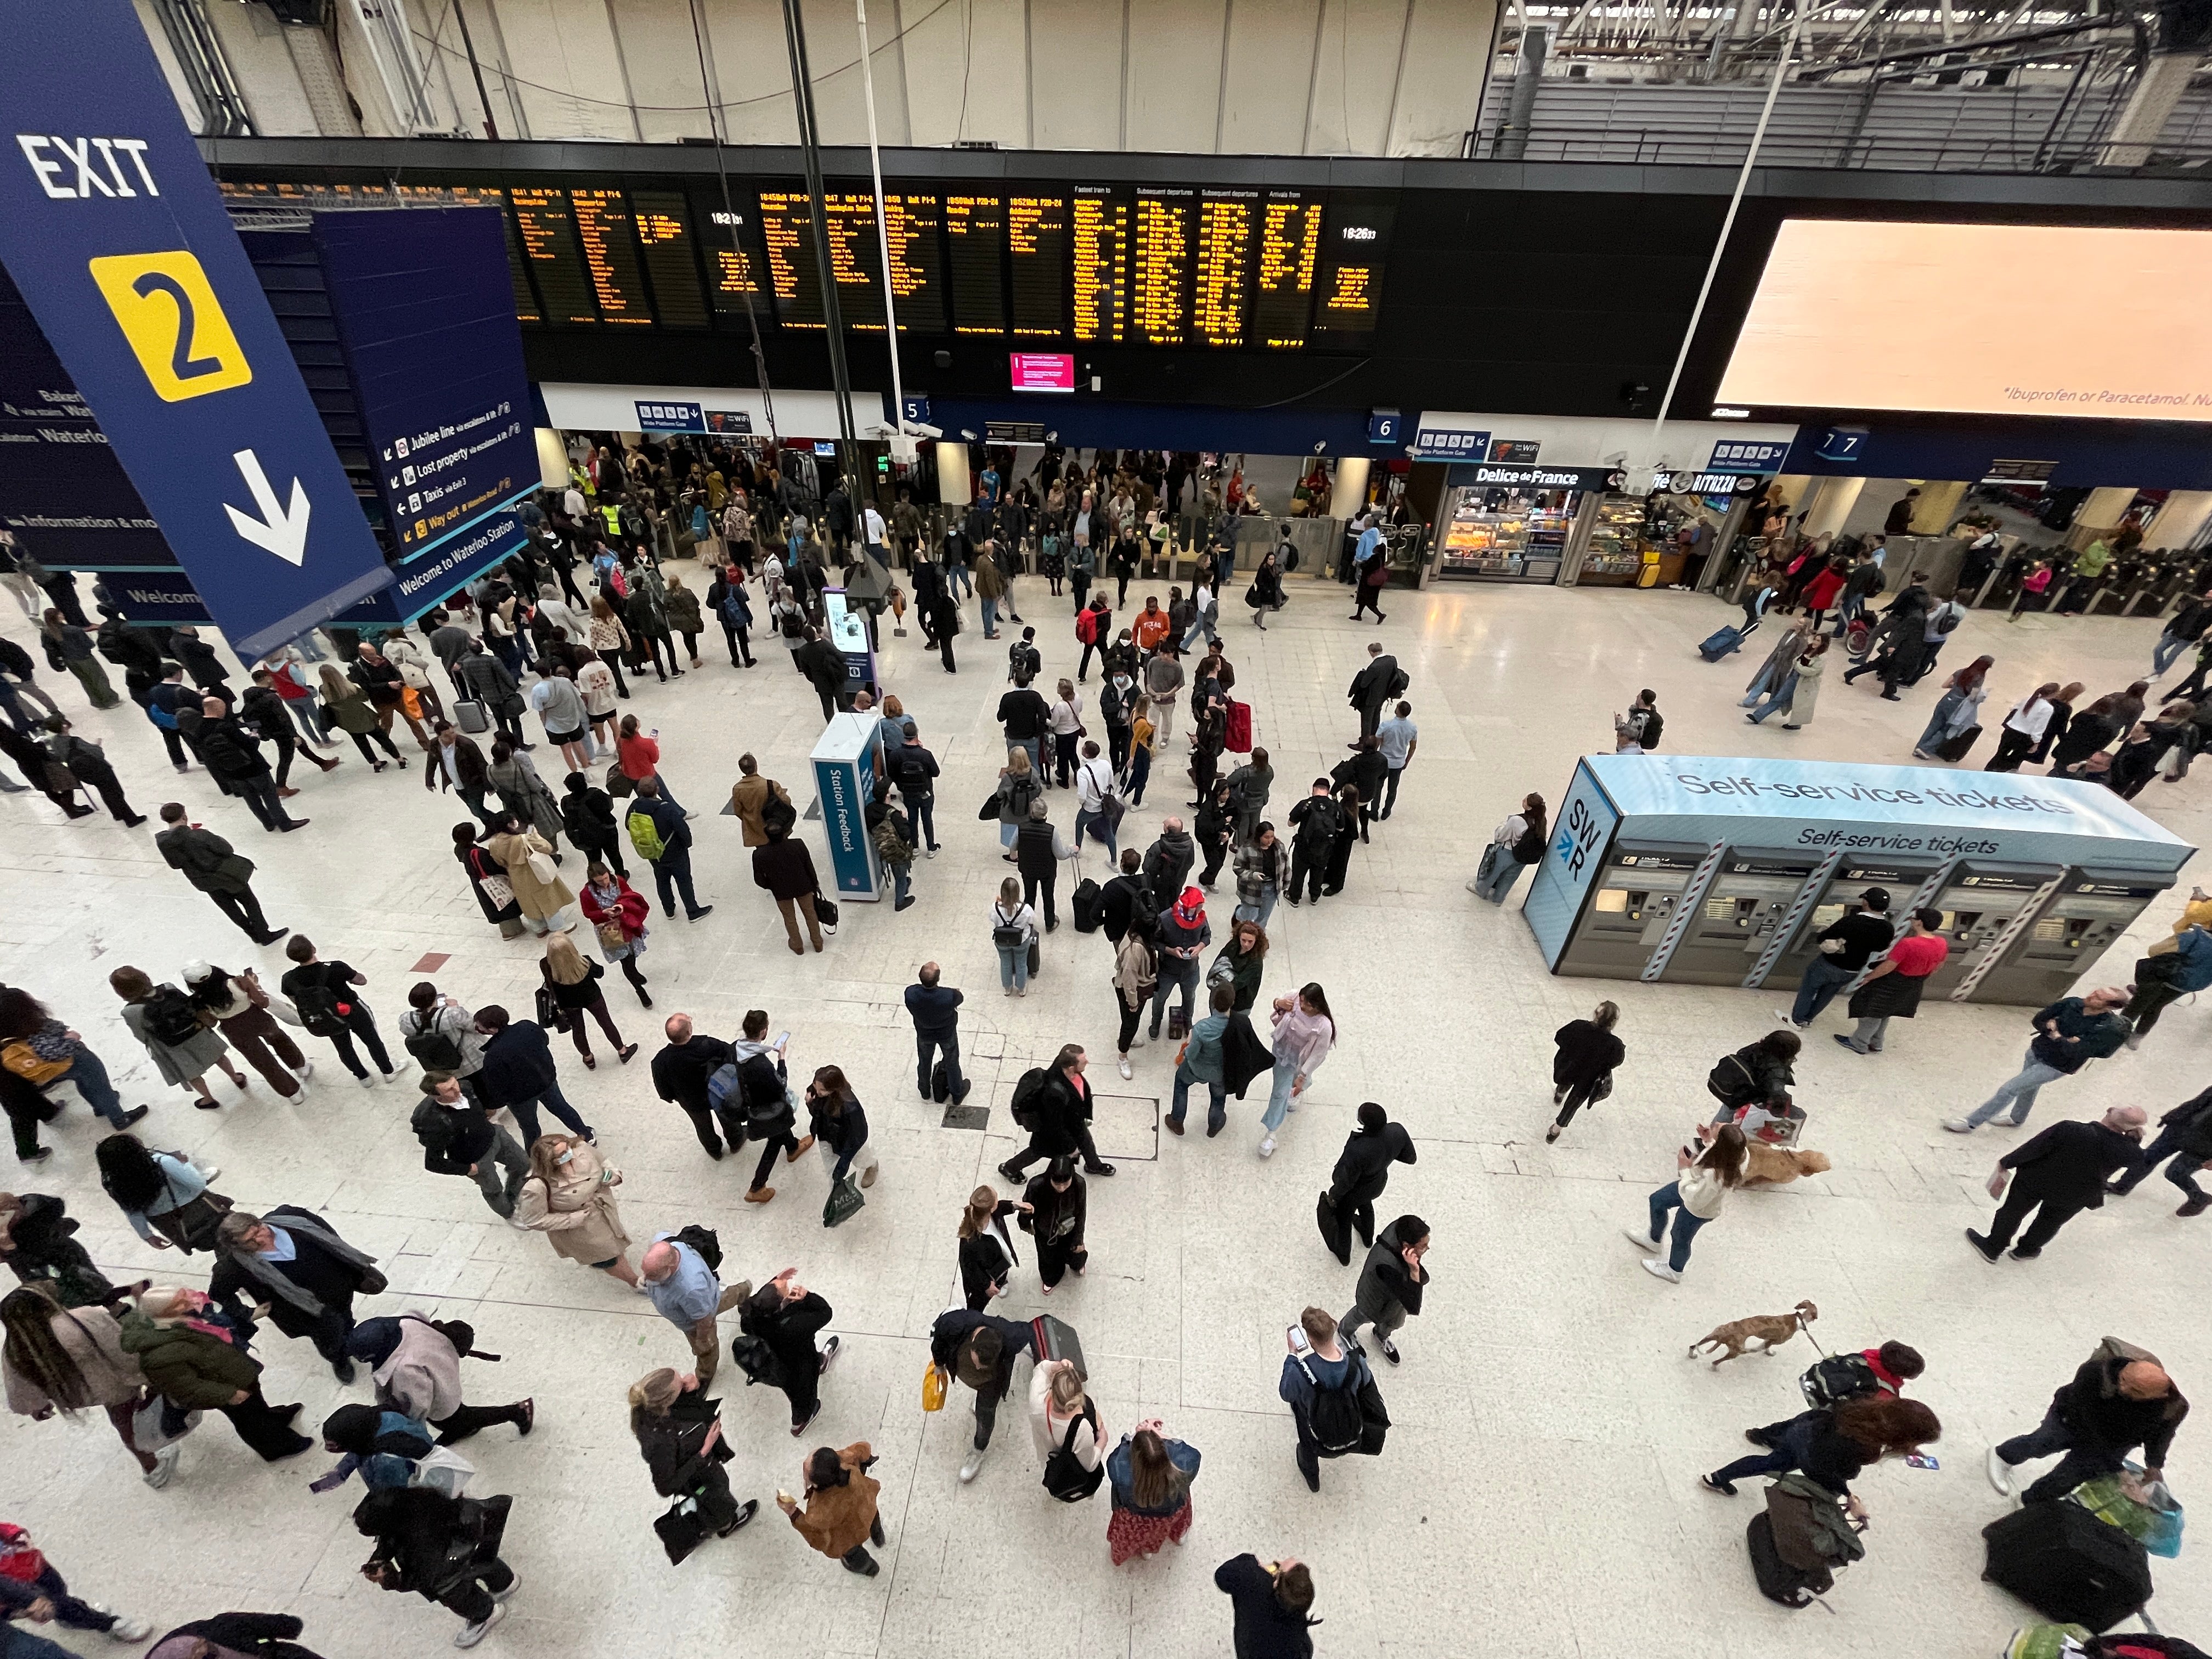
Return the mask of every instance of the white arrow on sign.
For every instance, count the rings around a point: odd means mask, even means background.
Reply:
[[[258,520],[236,507],[225,505],[236,532],[244,538],[298,567],[303,566],[311,505],[297,477],[292,480],[289,507],[282,507],[258,457],[251,448],[234,453],[234,459],[261,515]]]

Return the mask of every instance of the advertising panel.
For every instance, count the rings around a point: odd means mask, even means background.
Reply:
[[[1722,400],[1758,406],[1966,412],[1987,415],[2197,422],[2212,420],[2212,310],[2203,303],[2204,271],[2212,261],[2212,230],[1788,219],[1781,225],[1718,391]],[[2051,273],[2066,274],[2063,296],[2053,293]]]
[[[1073,356],[1066,354],[1019,352],[1010,354],[1011,387],[1015,392],[1073,392],[1075,388],[1075,367]]]

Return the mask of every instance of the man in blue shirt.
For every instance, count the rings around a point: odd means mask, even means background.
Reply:
[[[925,1102],[933,1099],[931,1084],[933,1058],[942,1051],[951,1103],[963,1103],[973,1085],[961,1073],[957,1034],[957,1010],[964,1000],[960,990],[942,986],[940,965],[933,961],[921,965],[917,983],[906,988],[905,1003],[915,1025],[918,1054],[917,1089]]]
[[[1418,729],[1410,718],[1410,703],[1401,700],[1395,704],[1395,718],[1379,723],[1376,734],[1387,769],[1381,811],[1374,816],[1386,820],[1392,813],[1403,772],[1417,748]]]
[[[1225,983],[1212,987],[1209,999],[1210,1014],[1192,1026],[1183,1054],[1175,1071],[1170,1112],[1165,1120],[1169,1130],[1182,1136],[1191,1083],[1205,1082],[1210,1094],[1206,1133],[1209,1139],[1218,1134],[1225,1125],[1224,1056],[1221,1040],[1234,1005],[1234,987]]]
[[[694,1358],[698,1382],[702,1390],[710,1383],[718,1368],[720,1351],[716,1326],[717,1316],[738,1306],[752,1291],[749,1281],[725,1288],[701,1254],[673,1233],[657,1233],[641,1259],[640,1278],[647,1295],[660,1316],[684,1331]]]

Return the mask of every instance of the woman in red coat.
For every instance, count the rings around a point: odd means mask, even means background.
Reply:
[[[653,1000],[645,988],[648,981],[638,969],[637,959],[647,947],[648,903],[624,878],[616,875],[603,864],[595,861],[588,866],[586,884],[578,898],[584,917],[593,926],[605,960],[617,963],[636,992],[642,1007],[651,1008]]]
[[[1804,603],[1813,627],[1816,631],[1821,624],[1822,613],[1834,603],[1846,577],[1840,561],[1832,561],[1826,564],[1808,586],[1804,594]]]

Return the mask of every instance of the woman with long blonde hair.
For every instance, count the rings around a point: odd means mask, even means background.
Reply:
[[[587,961],[566,932],[549,934],[540,969],[547,990],[587,1068],[597,1067],[586,1029],[586,1016],[595,1018],[617,1053],[617,1060],[625,1064],[637,1053],[637,1044],[625,1043],[608,1010],[599,982],[605,973],[599,963]]]
[[[530,1147],[530,1172],[519,1194],[514,1220],[522,1228],[545,1233],[557,1255],[609,1273],[641,1293],[643,1287],[625,1254],[629,1241],[611,1190],[623,1181],[622,1171],[605,1165],[594,1146],[577,1135],[555,1133],[540,1136]]]

